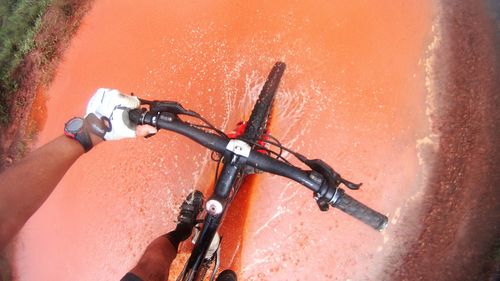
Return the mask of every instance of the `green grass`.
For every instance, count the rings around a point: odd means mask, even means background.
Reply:
[[[30,52],[35,45],[35,36],[41,27],[43,15],[49,5],[53,1],[49,0],[0,0],[0,125],[4,125],[9,122],[9,112],[13,94],[19,87],[22,77],[15,77],[14,72],[21,64],[26,54]]]

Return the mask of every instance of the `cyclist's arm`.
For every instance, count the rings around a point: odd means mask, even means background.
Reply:
[[[78,142],[63,135],[62,135],[38,149],[8,169],[0,175],[0,249],[4,248],[12,237],[17,233],[31,216],[44,202],[67,171],[78,158],[84,153],[84,149]],[[99,137],[93,136],[92,138],[94,145],[102,141]]]
[[[37,150],[27,157],[20,161],[0,175],[0,251],[7,245],[9,241],[22,227],[29,218],[44,202],[70,167],[84,152],[83,146],[74,139],[64,136],[60,136]],[[155,128],[149,126],[129,127],[122,118],[116,118],[108,119],[113,115],[122,117],[122,112],[127,108],[135,108],[139,107],[139,101],[136,97],[126,96],[116,90],[101,88],[91,98],[87,107],[87,116],[84,122],[84,130],[89,133],[93,147],[104,140],[116,140],[128,137],[145,136],[156,132]],[[79,127],[70,127],[77,131]]]
[[[4,248],[12,237],[16,234],[31,216],[42,204],[47,198],[69,168],[85,151],[78,142],[63,135],[43,146],[5,171],[0,176],[0,249]]]
[[[67,171],[78,158],[84,153],[84,149],[78,142],[63,135],[62,135],[33,152],[25,158],[21,160],[5,171],[0,174],[0,250],[2,250],[23,226],[26,222],[46,200]],[[138,126],[136,132],[137,136],[144,136],[151,132],[154,128],[147,126]],[[103,141],[101,138],[91,133],[90,136],[94,146]]]

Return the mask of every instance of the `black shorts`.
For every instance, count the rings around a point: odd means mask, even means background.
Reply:
[[[143,280],[134,274],[129,272],[130,273],[128,273],[119,281],[143,281]]]

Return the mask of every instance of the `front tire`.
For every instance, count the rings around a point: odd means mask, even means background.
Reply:
[[[276,93],[282,76],[286,68],[286,64],[282,62],[277,62],[273,67],[259,95],[259,97],[253,109],[250,117],[248,121],[243,135],[243,139],[253,142],[258,141],[267,127],[267,123],[269,119],[274,99]]]

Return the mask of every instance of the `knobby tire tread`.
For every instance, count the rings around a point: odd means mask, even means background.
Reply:
[[[260,93],[257,101],[253,109],[250,117],[247,123],[243,137],[245,139],[252,142],[258,141],[264,132],[267,126],[267,122],[269,118],[274,99],[276,93],[282,76],[286,67],[285,63],[281,62],[277,62],[273,67]]]

